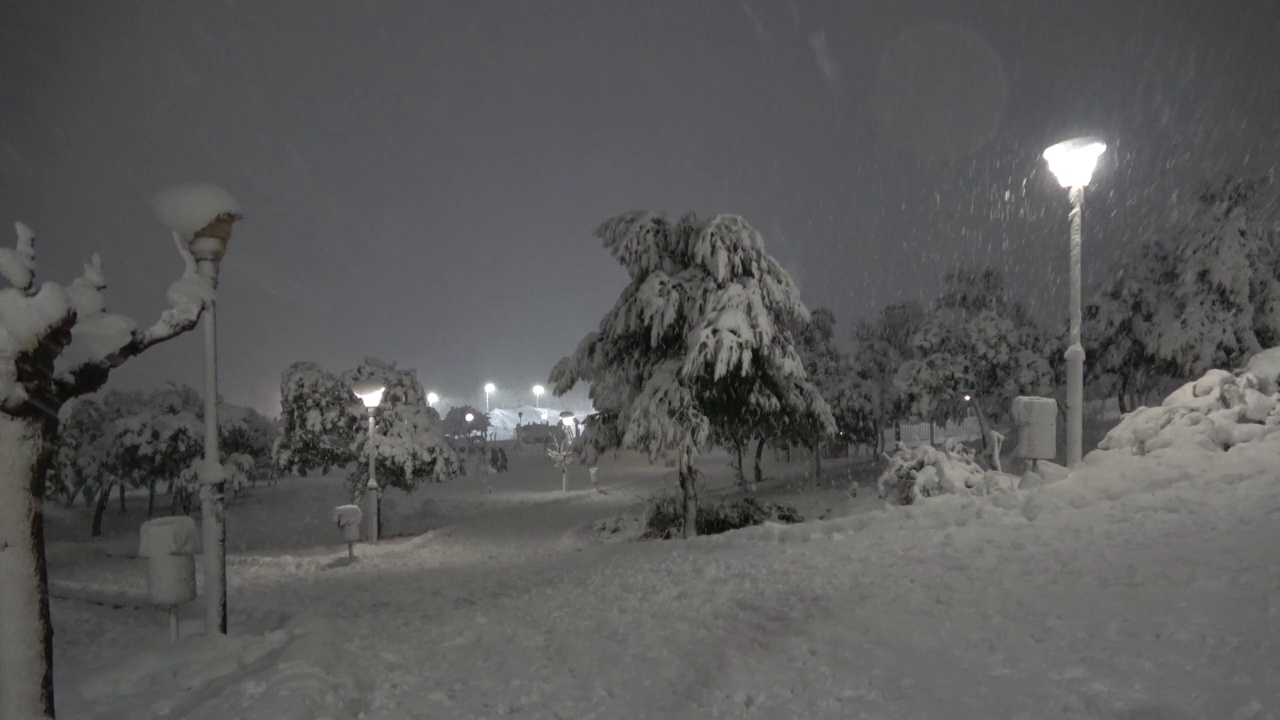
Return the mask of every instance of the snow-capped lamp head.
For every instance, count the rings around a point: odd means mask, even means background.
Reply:
[[[367,410],[371,412],[378,407],[381,402],[385,390],[385,386],[377,381],[370,380],[366,380],[355,383],[353,387],[354,393],[361,401]]]
[[[196,260],[218,262],[225,254],[231,236],[233,224],[243,216],[238,213],[238,205],[232,196],[220,187],[209,184],[187,184],[168,188],[159,193],[153,201],[153,208],[158,218],[187,244],[192,255]]]
[[[1046,149],[1042,155],[1051,171],[1065,189],[1083,188],[1089,184],[1099,158],[1106,149],[1106,143],[1095,137],[1080,137],[1060,142]]]

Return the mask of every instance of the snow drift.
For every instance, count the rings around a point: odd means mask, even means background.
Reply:
[[[1168,396],[1159,407],[1141,408],[1127,415],[1099,444],[1100,450],[1127,450],[1139,455],[1178,445],[1189,445],[1208,450],[1226,451],[1238,445],[1255,441],[1280,429],[1280,395],[1276,382],[1280,374],[1280,347],[1257,354],[1244,369],[1234,373],[1223,370],[1210,370],[1200,379],[1186,384]]]

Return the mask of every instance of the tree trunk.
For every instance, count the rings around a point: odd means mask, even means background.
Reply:
[[[84,489],[86,484],[82,482],[76,485],[68,495],[64,503],[64,507],[71,508],[79,495]]]
[[[0,718],[27,719],[54,718],[52,630],[48,592],[47,566],[43,538],[43,506],[46,471],[52,459],[52,445],[57,427],[56,415],[21,419],[0,412]]]
[[[120,514],[125,514],[127,511],[125,496],[125,485],[123,482],[118,484],[118,494],[120,510]]]
[[[105,487],[102,488],[97,498],[92,518],[91,533],[91,537],[100,537],[102,533],[102,522],[113,486],[109,482]]]
[[[811,447],[811,471],[814,482],[820,481],[821,473],[821,441],[815,441]]]
[[[692,456],[686,451],[682,451],[680,457],[679,481],[683,498],[684,512],[683,537],[687,539],[698,536],[696,521],[697,515],[697,492],[695,483],[696,479]]]
[[[743,456],[744,444],[741,439],[734,439],[734,448],[736,460],[735,469],[736,483],[740,489],[746,489],[747,485],[745,471],[743,463]]]
[[[760,437],[757,443],[754,461],[753,476],[753,482],[750,490],[755,491],[757,485],[763,480],[761,462],[763,453],[766,443],[766,437]]]
[[[148,489],[147,518],[150,519],[154,517],[154,512],[156,493],[156,482],[154,478],[148,480]]]

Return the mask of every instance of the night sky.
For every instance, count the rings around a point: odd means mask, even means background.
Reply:
[[[315,360],[336,372],[372,355],[417,369],[423,384],[449,398],[482,403],[485,380],[522,394],[499,395],[498,402],[530,401],[528,393],[614,303],[626,276],[591,235],[600,220],[632,209],[740,213],[764,234],[768,249],[793,273],[808,306],[833,308],[841,332],[890,301],[933,298],[941,274],[961,263],[1002,267],[1019,297],[1043,320],[1058,323],[1066,314],[1067,200],[1038,157],[1047,144],[1078,134],[1100,134],[1110,146],[1085,200],[1085,283],[1096,282],[1139,241],[1169,233],[1206,179],[1273,171],[1280,146],[1280,2],[834,0],[830,2],[547,1],[401,2],[222,0],[38,2],[0,0],[0,219],[25,221],[37,230],[41,277],[69,282],[94,250],[104,254],[111,308],[150,324],[182,262],[149,207],[154,193],[172,182],[215,181],[239,198],[244,214],[224,263],[220,299],[221,383],[228,401],[274,410],[280,373],[293,360]],[[164,379],[199,384],[201,339],[193,332],[117,370],[114,387],[152,387]]]

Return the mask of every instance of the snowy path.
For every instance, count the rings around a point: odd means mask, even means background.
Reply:
[[[1150,720],[1275,718],[1280,710],[1280,472],[1227,478],[1206,493],[1177,461],[1151,471],[1169,476],[1141,492],[1064,488],[1037,497],[1044,509],[1029,523],[1027,507],[1002,510],[986,501],[947,498],[922,509],[860,516],[781,529],[769,527],[691,542],[598,544],[586,531],[589,521],[617,513],[654,485],[653,479],[631,481],[607,494],[549,492],[550,478],[520,478],[486,496],[462,485],[425,505],[448,520],[424,535],[359,549],[360,561],[346,565],[337,551],[236,555],[231,566],[234,637],[226,648],[186,642],[186,690],[118,691],[138,671],[95,676],[86,664],[67,663],[99,706],[117,708],[111,717],[260,718],[474,718],[516,715],[538,718],[1124,718]],[[99,654],[141,629],[157,633],[156,614],[59,602],[58,625]],[[156,663],[172,651],[157,643],[143,650],[143,658]]]

